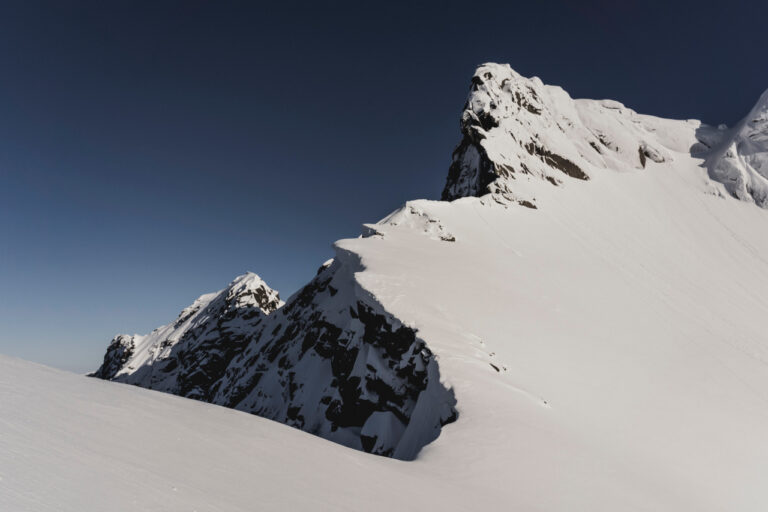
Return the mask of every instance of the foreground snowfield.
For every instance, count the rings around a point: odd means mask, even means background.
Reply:
[[[427,509],[449,495],[454,506],[468,510],[475,499],[456,493],[448,468],[425,471],[421,464],[412,464],[359,452],[256,416],[175,396],[76,375],[0,355],[0,509],[4,512],[31,511],[190,511],[317,510],[390,510]]]
[[[339,241],[333,271],[349,280],[350,295],[367,296],[396,320],[415,330],[436,358],[441,384],[455,396],[458,415],[411,463],[368,455],[248,414],[110,382],[76,376],[9,359],[0,360],[0,510],[403,510],[644,511],[764,511],[768,509],[768,328],[768,218],[757,183],[764,179],[766,101],[751,113],[754,132],[716,130],[694,121],[670,121],[637,114],[615,102],[570,99],[563,91],[517,75],[506,66],[487,65],[478,69],[462,123],[463,135],[444,194],[453,202],[412,201],[376,225],[365,226],[365,237]],[[314,296],[324,314],[347,311],[347,298],[330,300],[319,291]],[[441,407],[444,394],[419,394],[419,415]],[[726,145],[727,166],[717,159],[719,144]]]

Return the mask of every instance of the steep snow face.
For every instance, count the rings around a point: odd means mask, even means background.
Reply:
[[[730,131],[712,129],[708,127],[702,127],[698,136],[700,142],[712,150],[707,157],[707,166],[713,180],[723,183],[730,194],[741,200],[752,201],[764,208],[768,208],[768,90],[766,90],[750,113]]]
[[[674,121],[639,114],[613,100],[572,99],[561,87],[545,85],[536,77],[524,78],[506,65],[488,63],[479,67],[472,80],[471,90],[461,118],[462,139],[455,151],[442,198],[448,200],[469,196],[482,196],[489,193],[497,200],[514,201],[535,209],[541,181],[557,186],[575,185],[603,171],[638,172],[653,164],[674,165],[674,159],[706,158],[711,178],[724,185],[726,190],[739,199],[752,200],[764,208],[768,203],[768,94],[764,94],[750,113],[734,130],[725,133],[694,120]]]
[[[464,198],[451,202],[411,201],[389,220],[372,226],[373,236],[339,242],[341,247],[360,255],[365,270],[356,277],[394,316],[414,327],[439,359],[441,375],[457,395],[459,416],[419,457],[429,468],[453,468],[455,481],[482,482],[494,509],[558,511],[738,510],[760,512],[768,506],[763,470],[768,466],[768,445],[763,441],[768,424],[768,338],[766,334],[768,271],[768,214],[753,205],[708,193],[706,171],[682,153],[674,153],[675,166],[648,165],[644,172],[598,174],[585,187],[542,187],[537,195],[539,210],[498,203],[491,197]],[[455,238],[451,243],[435,236],[429,226],[439,224]]]
[[[336,259],[323,266],[313,280],[283,306],[277,294],[254,274],[242,275],[221,292],[205,295],[181,313],[176,321],[145,336],[116,336],[108,347],[103,366],[92,375],[231,407],[296,427],[353,448],[402,459],[413,459],[422,447],[437,437],[442,426],[456,418],[454,395],[440,384],[438,365],[427,347],[414,330],[387,314],[370,294],[361,289],[353,277],[360,264],[355,256],[341,250]]]

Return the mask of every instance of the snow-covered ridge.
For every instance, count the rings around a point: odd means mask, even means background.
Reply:
[[[659,233],[670,232],[669,241],[687,240],[690,246],[701,245],[699,238],[686,239],[690,230],[702,228],[694,223],[681,233],[666,225],[670,218],[681,224],[689,222],[677,205],[686,204],[702,218],[710,214],[699,202],[726,195],[728,185],[710,179],[703,164],[722,161],[713,148],[737,137],[736,150],[755,172],[764,170],[765,114],[762,102],[734,132],[712,129],[696,121],[676,121],[641,115],[612,100],[572,100],[564,90],[519,75],[506,65],[486,64],[477,69],[462,120],[462,141],[455,152],[443,196],[451,202],[412,201],[375,224],[365,224],[362,238],[336,242],[336,257],[322,265],[315,278],[283,305],[276,293],[252,273],[237,279],[226,290],[200,297],[172,323],[144,336],[116,336],[96,376],[189,397],[257,414],[359,450],[404,459],[414,459],[420,449],[437,438],[443,426],[470,410],[471,421],[479,421],[478,408],[497,409],[507,398],[503,379],[515,378],[516,357],[499,357],[507,344],[524,345],[546,331],[560,306],[540,312],[535,306],[565,294],[561,284],[545,286],[551,267],[568,276],[564,283],[580,282],[583,289],[602,288],[625,278],[621,273],[607,281],[589,265],[605,254],[632,263],[637,254],[647,253],[638,273],[646,272],[646,261],[663,261],[651,267],[660,274],[678,264],[657,253]],[[562,266],[580,245],[603,248],[592,259]],[[543,394],[512,386],[536,407],[550,407]],[[516,315],[527,307],[545,321],[528,324]],[[591,330],[603,320],[581,312]],[[632,236],[616,248],[602,238],[619,240],[628,233]],[[578,321],[567,330],[569,336],[586,327]],[[520,325],[527,327],[527,337],[519,338]],[[721,232],[722,247],[733,241]],[[762,221],[749,218],[749,230]],[[656,212],[667,211],[660,224]],[[507,208],[514,202],[527,208]],[[538,250],[538,258],[525,258]]]
[[[462,140],[456,149],[442,196],[444,200],[492,194],[495,199],[535,208],[537,195],[541,193],[540,181],[555,187],[586,181],[603,171],[638,172],[650,165],[669,165],[679,159],[706,158],[712,179],[722,184],[731,195],[744,200],[753,200],[764,208],[768,203],[768,113],[768,94],[764,94],[753,110],[727,137],[717,136],[718,131],[694,120],[681,121],[664,119],[640,114],[613,100],[572,99],[562,88],[543,84],[538,77],[527,78],[518,74],[508,65],[489,63],[477,68],[461,120]]]
[[[709,128],[696,121],[675,121],[640,115],[612,100],[571,100],[564,91],[518,75],[506,66],[486,65],[479,69],[464,116],[463,135],[446,187],[446,201],[411,201],[378,223],[366,225],[363,237],[336,242],[336,258],[322,265],[314,279],[278,309],[246,319],[234,299],[204,297],[176,321],[189,326],[168,351],[158,344],[158,356],[120,374],[115,379],[248,411],[361,450],[415,461],[409,465],[353,453],[333,459],[340,469],[333,495],[346,496],[373,482],[370,502],[387,509],[392,499],[415,487],[430,501],[401,503],[400,508],[453,510],[628,511],[766,511],[768,503],[764,472],[768,464],[768,343],[764,319],[768,317],[768,215],[754,205],[728,197],[736,191],[709,174],[729,155],[717,153],[724,144],[755,171],[762,170],[764,101],[734,130]],[[316,465],[313,455],[270,447],[248,461],[304,483],[316,481],[310,473],[286,470],[286,460]],[[160,419],[159,447],[179,446],[163,406],[141,415],[138,423]],[[125,336],[115,344],[103,367],[106,376],[120,373],[132,356]],[[255,481],[273,484],[243,469],[245,484],[222,491],[222,501]],[[306,508],[335,507],[323,484],[321,498],[307,500]],[[381,478],[372,466],[396,468],[406,481]],[[153,480],[134,485],[136,495],[152,498]],[[187,466],[180,471],[157,471],[163,481],[177,473],[196,483]],[[112,417],[102,398],[95,418]],[[216,440],[216,447],[232,450],[229,439]],[[67,411],[56,422],[65,424],[75,416]],[[201,438],[211,441],[209,421]],[[210,308],[220,300],[233,308]],[[271,508],[287,508],[278,498]],[[132,455],[131,449],[108,452]]]
[[[216,328],[211,334],[217,336],[217,354],[228,359],[241,347],[244,334],[260,323],[265,316],[284,305],[278,293],[269,287],[257,274],[249,272],[236,278],[224,289],[217,292],[202,295],[180,313],[174,322],[157,328],[147,335],[117,335],[110,343],[102,365],[92,376],[107,379],[114,379],[139,372],[133,378],[145,383],[146,387],[159,388],[168,388],[176,385],[177,373],[163,377],[174,381],[161,384],[157,379],[162,374],[154,371],[169,361],[169,356],[180,349],[176,346],[181,342],[185,351],[198,350],[202,348],[191,343],[192,338],[199,337],[201,328],[213,319],[217,320]],[[227,322],[226,328],[222,330],[223,322]],[[209,362],[212,354],[208,354]]]
[[[456,419],[454,394],[442,386],[435,357],[415,332],[384,311],[373,295],[361,288],[353,276],[362,269],[356,255],[339,249],[335,259],[321,266],[317,276],[284,305],[277,294],[253,273],[238,277],[225,290],[200,297],[173,322],[145,336],[116,336],[110,344],[101,367],[92,375],[226,406],[279,421],[353,448],[402,459],[413,459],[422,447],[437,437],[442,425]]]

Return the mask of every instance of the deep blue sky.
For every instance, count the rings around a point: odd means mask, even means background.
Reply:
[[[564,87],[573,97],[614,98],[642,113],[732,123],[745,114],[768,84],[765,37],[766,2],[583,2],[329,3],[183,2],[25,2],[0,5],[0,352],[76,371],[95,369],[113,333],[147,331],[170,320],[199,294],[221,288],[246,269],[257,272],[286,297],[314,275],[317,266],[332,255],[331,242],[359,234],[359,224],[377,220],[410,198],[438,198],[458,134],[458,119],[475,65],[488,61],[508,62],[518,71]]]

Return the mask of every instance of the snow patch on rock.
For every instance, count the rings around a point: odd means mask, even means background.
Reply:
[[[768,208],[768,90],[766,90],[748,115],[731,130],[704,128],[697,132],[698,140],[713,150],[707,157],[706,164],[712,179],[722,183],[729,193],[740,200],[751,201],[763,208]]]

